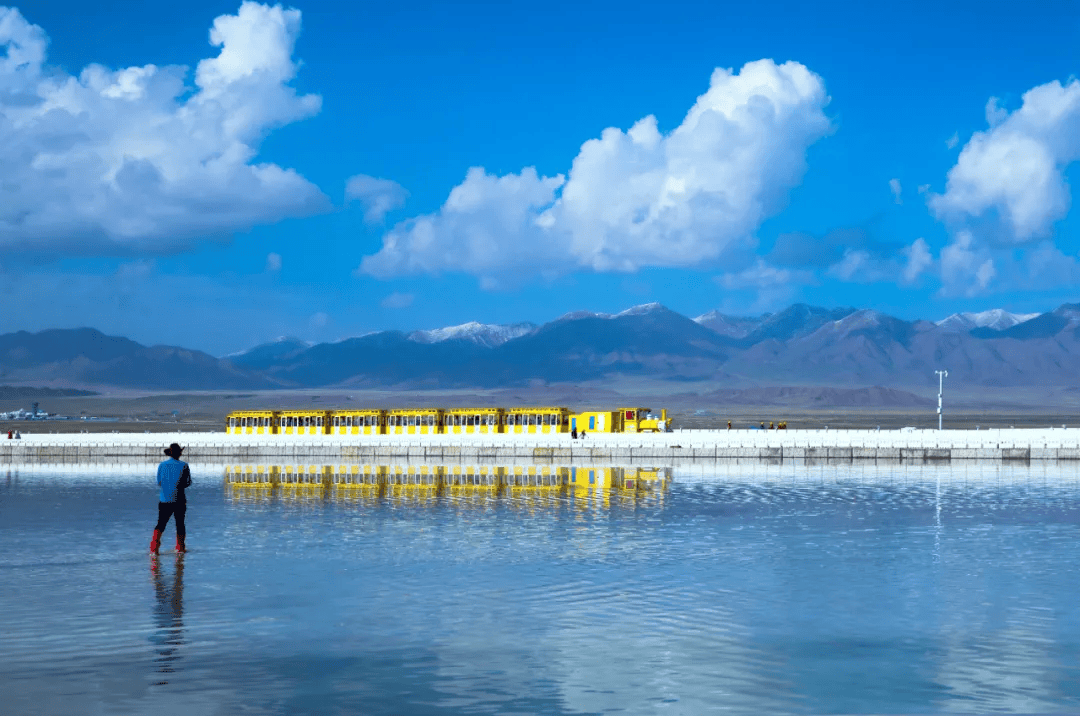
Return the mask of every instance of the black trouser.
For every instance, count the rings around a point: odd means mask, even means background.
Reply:
[[[176,534],[183,537],[186,533],[185,524],[186,502],[158,503],[158,521],[155,529],[160,532],[164,531],[171,515],[175,517]]]

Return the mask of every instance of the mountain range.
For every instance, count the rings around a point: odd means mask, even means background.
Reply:
[[[88,328],[0,334],[0,383],[180,390],[302,388],[487,389],[557,383],[656,381],[677,384],[678,391],[699,393],[770,386],[879,386],[890,389],[936,388],[935,370],[948,369],[950,385],[1066,389],[1080,386],[1080,304],[1067,304],[1043,314],[1013,314],[999,309],[953,315],[938,321],[904,320],[871,309],[822,308],[799,304],[759,317],[738,317],[712,312],[691,319],[654,302],[613,314],[578,311],[544,324],[487,325],[478,323],[412,332],[384,331],[318,345],[289,337],[220,358],[176,346],[147,346]]]

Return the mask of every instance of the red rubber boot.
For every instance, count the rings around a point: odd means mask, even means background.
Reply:
[[[162,533],[160,530],[154,529],[153,536],[150,545],[150,553],[157,554],[159,550]]]
[[[182,535],[178,534],[176,540],[176,553],[182,553],[186,552],[185,541],[186,535]]]

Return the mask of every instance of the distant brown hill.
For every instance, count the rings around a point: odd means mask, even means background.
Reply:
[[[802,402],[809,406],[925,407],[936,387],[935,370],[949,370],[949,388],[1030,388],[1057,393],[1080,387],[1080,305],[1068,304],[1033,318],[992,311],[939,321],[907,321],[872,310],[848,308],[825,309],[800,304],[756,318],[732,318],[713,312],[694,320],[654,303],[614,314],[572,313],[540,326],[517,324],[506,329],[475,324],[412,333],[388,331],[315,346],[296,339],[286,339],[223,358],[175,346],[148,346],[86,328],[0,335],[0,380],[12,384],[50,384],[184,390],[301,388],[458,389],[508,389],[526,386],[664,384],[671,393],[707,394],[717,400]],[[992,314],[995,322],[980,324],[974,320]],[[771,386],[826,386],[821,389]]]

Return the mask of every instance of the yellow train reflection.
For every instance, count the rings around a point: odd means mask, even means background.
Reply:
[[[228,488],[264,495],[301,491],[313,494],[329,493],[331,499],[362,499],[382,497],[408,497],[425,503],[440,495],[455,496],[480,496],[486,498],[521,498],[538,495],[581,497],[604,496],[612,494],[627,496],[662,495],[670,485],[672,468],[592,466],[566,466],[527,464],[491,465],[434,465],[401,463],[397,464],[286,464],[278,465],[236,464],[225,467],[224,480]]]

